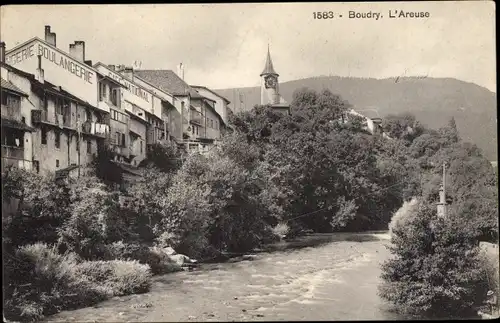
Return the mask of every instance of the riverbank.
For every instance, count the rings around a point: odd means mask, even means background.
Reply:
[[[396,315],[386,311],[376,292],[380,271],[378,264],[390,255],[385,247],[386,237],[372,233],[358,234],[314,235],[279,244],[280,250],[270,250],[273,246],[266,246],[267,250],[256,253],[252,260],[215,264],[202,264],[194,271],[177,273],[154,277],[150,292],[111,299],[92,307],[63,312],[47,318],[46,322],[63,322],[94,321],[105,322],[128,321],[144,322],[159,321],[182,321],[302,320],[397,319]]]

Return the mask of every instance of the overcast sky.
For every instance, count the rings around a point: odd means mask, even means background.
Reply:
[[[35,36],[44,39],[44,25],[50,25],[57,36],[57,46],[66,51],[73,40],[84,40],[86,44],[86,57],[94,62],[100,61],[109,64],[131,64],[137,60],[142,61],[142,69],[176,69],[176,65],[181,62],[185,65],[185,78],[188,83],[204,85],[215,89],[259,85],[259,75],[264,66],[267,44],[270,44],[272,58],[281,82],[312,76],[329,75],[383,78],[395,76],[412,76],[451,77],[478,84],[496,92],[495,15],[493,2],[474,1],[469,2],[375,3],[293,3],[257,4],[113,5],[1,6],[1,39],[6,42],[8,49]],[[429,11],[429,19],[388,19],[388,10]],[[383,15],[383,19],[347,19],[350,10],[360,12],[378,11]],[[325,20],[313,20],[314,11],[331,11],[344,17]]]

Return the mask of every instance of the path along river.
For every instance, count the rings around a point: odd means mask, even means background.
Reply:
[[[53,322],[95,322],[210,321],[280,320],[387,320],[400,319],[396,315],[387,311],[382,301],[377,295],[380,271],[379,264],[390,256],[385,246],[389,241],[388,232],[373,233],[355,233],[317,234],[286,243],[276,244],[259,253],[251,260],[227,263],[201,265],[196,271],[182,272],[155,277],[151,291],[147,293],[116,298],[101,303],[94,307],[62,312],[47,319]]]

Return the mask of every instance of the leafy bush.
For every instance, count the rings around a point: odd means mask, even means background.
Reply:
[[[4,278],[7,284],[4,288],[5,296],[6,316],[26,320],[36,320],[46,315],[52,314],[64,309],[69,309],[89,305],[105,299],[107,295],[99,286],[95,286],[84,276],[78,274],[78,258],[74,253],[58,254],[56,247],[50,247],[45,244],[37,243],[38,244],[24,246],[16,250],[15,255],[6,255],[6,259]]]
[[[151,285],[151,273],[148,265],[141,264],[137,261],[111,260],[113,261],[85,261],[78,265],[77,272],[87,278],[97,286],[103,286],[111,296],[120,296],[139,293],[143,293],[148,291]]]
[[[485,272],[480,263],[479,250],[473,236],[463,228],[463,222],[451,219],[446,220],[434,218],[435,209],[433,204],[420,203],[415,216],[409,217],[404,225],[397,225],[393,228],[392,242],[390,249],[394,257],[382,265],[382,278],[384,282],[380,287],[380,296],[394,305],[397,310],[403,313],[427,317],[469,317],[475,315],[477,309],[483,302],[488,288],[485,276]]]
[[[75,253],[59,254],[56,247],[51,247],[45,244],[38,243],[19,248],[13,255],[5,254],[4,276],[5,314],[7,318],[29,320],[38,320],[45,316],[63,310],[89,306],[110,297],[149,291],[151,274],[149,266],[140,264],[136,261],[82,261]]]

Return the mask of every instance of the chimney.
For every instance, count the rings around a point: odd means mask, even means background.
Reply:
[[[52,32],[51,33],[51,29],[50,25],[46,25],[45,28],[45,41],[50,44],[56,47],[56,33]]]
[[[74,44],[70,44],[69,47],[69,54],[75,58],[80,61],[85,62],[85,42],[83,41],[75,41]]]
[[[115,65],[110,65],[112,64],[108,65],[109,69],[111,69],[113,71],[117,70],[116,69]]]
[[[133,68],[131,67],[123,67],[123,69],[122,74],[127,78],[131,80],[133,80]]]
[[[42,68],[42,57],[41,55],[37,55],[38,65],[36,71],[35,77],[39,82],[43,84],[44,82],[44,71]]]
[[[184,68],[183,63],[180,63],[177,68],[177,73],[180,78],[184,80]]]
[[[5,61],[5,50],[6,46],[5,42],[1,41],[0,44],[0,62],[4,63]]]

